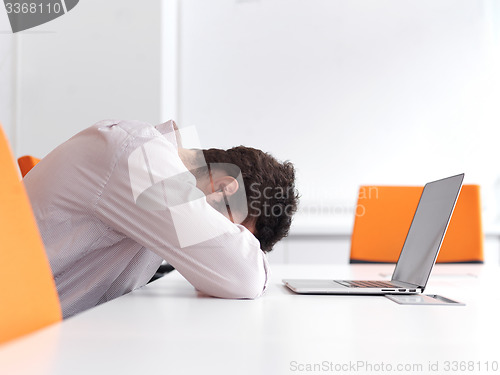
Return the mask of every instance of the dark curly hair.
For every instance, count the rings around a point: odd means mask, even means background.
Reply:
[[[254,225],[256,238],[260,241],[261,249],[266,252],[271,251],[277,242],[288,235],[293,215],[297,209],[299,196],[295,186],[295,170],[293,164],[288,161],[281,163],[271,155],[260,150],[248,147],[240,146],[226,150],[211,148],[203,152],[207,164],[216,163],[226,163],[236,165],[241,172],[244,181],[248,210],[248,215],[242,225],[249,223]],[[236,179],[235,171],[228,167],[225,172]]]

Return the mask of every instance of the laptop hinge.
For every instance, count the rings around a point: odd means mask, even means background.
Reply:
[[[423,292],[424,288],[424,287],[416,285],[416,284],[407,283],[402,281],[396,280],[391,280],[392,282],[396,282],[407,288],[412,289],[422,289]]]

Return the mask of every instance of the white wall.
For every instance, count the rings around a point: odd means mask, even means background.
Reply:
[[[81,1],[71,12],[51,22],[13,37],[4,11],[0,16],[0,59],[0,117],[18,155],[29,154],[41,157],[73,134],[103,118],[134,118],[156,123],[175,117],[182,126],[196,125],[203,146],[228,147],[239,144],[259,147],[296,164],[302,197],[301,218],[296,219],[304,232],[340,225],[339,233],[349,233],[358,184],[422,184],[426,181],[462,171],[466,172],[466,183],[481,183],[487,224],[495,223],[500,211],[500,170],[497,166],[500,113],[499,43],[500,3],[493,0],[377,0],[208,0],[149,0],[140,4],[131,0]]]
[[[16,154],[29,154],[42,157],[59,144],[81,130],[102,119],[109,118],[139,119],[155,123],[160,122],[161,104],[161,1],[150,1],[140,4],[132,0],[84,0],[65,15],[29,31],[19,33],[19,66],[20,72],[19,91],[20,109],[18,113],[17,130],[19,137]]]
[[[499,141],[500,137],[500,89],[498,49],[499,6],[492,1],[444,0],[405,1],[397,0],[370,1],[288,0],[248,1],[224,0],[186,0],[179,3],[179,78],[178,119],[181,125],[197,125],[203,146],[229,147],[241,143],[270,151],[280,158],[295,161],[299,175],[299,187],[303,195],[302,216],[296,221],[312,228],[322,224],[347,226],[352,223],[352,211],[359,184],[416,184],[462,172],[466,173],[466,183],[482,183],[485,202],[485,215],[490,223],[497,219],[500,193]]]
[[[11,32],[9,21],[6,12],[0,11],[0,123],[9,140],[15,140],[15,118],[14,114],[15,102],[15,72],[16,50],[15,37]]]

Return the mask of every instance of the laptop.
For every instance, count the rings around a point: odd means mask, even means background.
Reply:
[[[390,281],[364,280],[325,280],[303,279],[284,279],[283,283],[294,292],[304,294],[372,294],[376,295],[395,294],[410,294],[423,293],[432,269],[435,263],[462,186],[464,174],[458,175],[427,183],[423,190],[397,263]]]

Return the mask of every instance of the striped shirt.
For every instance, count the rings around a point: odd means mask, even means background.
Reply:
[[[164,259],[171,264],[198,290],[211,296],[226,298],[255,298],[262,294],[266,286],[268,277],[268,264],[256,238],[245,227],[231,222],[207,203],[203,194],[196,186],[196,180],[179,158],[172,121],[154,127],[142,122],[105,120],[79,133],[55,149],[27,174],[24,181],[48,256],[65,318],[120,296],[146,284]],[[158,194],[140,194],[154,185]],[[150,196],[162,201],[151,203]]]

